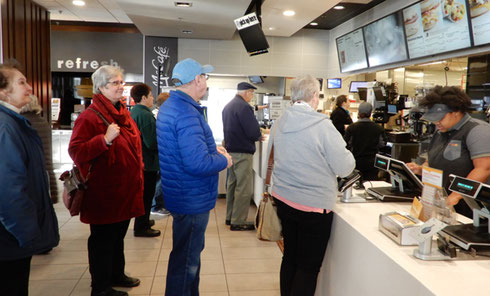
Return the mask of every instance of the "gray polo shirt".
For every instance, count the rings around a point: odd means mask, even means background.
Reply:
[[[449,174],[454,174],[459,176],[466,177],[474,168],[472,160],[477,158],[490,156],[490,124],[481,120],[475,119],[466,114],[461,120],[447,132],[443,132],[437,131],[434,135],[429,145],[428,156],[429,166],[434,168],[443,170],[443,184],[446,189],[449,185],[448,178]],[[486,180],[488,184],[490,180]]]

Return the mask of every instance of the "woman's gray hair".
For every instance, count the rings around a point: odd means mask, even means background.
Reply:
[[[42,108],[39,103],[38,98],[34,95],[30,95],[31,102],[25,105],[21,108],[20,113],[34,112],[35,114],[39,114],[42,112]]]
[[[297,78],[292,82],[291,87],[291,97],[292,101],[300,101],[309,102],[314,96],[320,92],[320,85],[318,80],[314,78],[310,75],[305,75]]]
[[[104,86],[108,83],[111,78],[118,76],[123,76],[124,72],[122,68],[108,65],[104,65],[99,68],[93,73],[91,77],[93,85],[93,93],[95,94],[99,94],[100,92],[99,88]]]

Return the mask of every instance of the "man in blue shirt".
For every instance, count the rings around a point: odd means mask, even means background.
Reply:
[[[203,115],[203,111],[198,102],[206,93],[208,73],[212,71],[213,67],[209,65],[202,66],[193,59],[185,59],[176,64],[173,70],[172,78],[177,90],[170,92],[170,97],[165,103],[165,108],[160,108],[157,120],[157,135],[162,189],[166,207],[173,217],[173,246],[169,258],[165,295],[170,296],[180,295],[182,296],[199,295],[200,254],[204,248],[205,231],[208,223],[210,210],[215,207],[218,190],[218,175],[221,170],[231,166],[232,162],[231,157],[224,148],[217,149],[212,132]]]
[[[253,155],[256,149],[255,142],[261,140],[261,133],[259,125],[254,115],[253,107],[249,103],[253,98],[256,87],[246,82],[240,82],[237,87],[237,94],[223,109],[222,114],[224,133],[225,147],[232,157],[233,164],[229,171],[227,186],[227,201],[226,224],[231,225],[230,229],[233,231],[248,230],[253,230],[255,225],[246,222],[250,202],[253,196],[253,173],[252,169],[253,159]]]

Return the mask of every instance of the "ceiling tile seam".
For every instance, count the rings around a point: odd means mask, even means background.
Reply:
[[[58,1],[56,1],[54,2],[58,3],[59,6],[65,9],[71,13],[71,14],[77,18],[79,19],[77,20],[83,21],[85,21],[80,18],[80,17],[67,7],[63,5],[63,4]]]
[[[119,23],[121,23],[121,22],[113,13],[112,15],[112,11],[105,6],[104,5],[103,3],[98,0],[96,1],[111,15],[114,19],[115,20]],[[122,9],[118,6],[121,11]]]

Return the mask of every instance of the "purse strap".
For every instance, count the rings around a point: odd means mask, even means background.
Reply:
[[[100,119],[104,122],[106,126],[109,126],[110,124],[106,119],[100,112],[93,108],[87,108],[87,110],[90,110],[97,114]],[[88,171],[87,176],[84,181],[84,183],[88,181],[90,175],[92,170],[93,164],[91,164]]]
[[[266,177],[265,182],[266,187],[269,187],[270,185],[271,178],[274,162],[274,144],[272,144],[272,145],[268,161]]]
[[[107,125],[105,126],[109,126],[110,124],[101,113],[93,108],[87,108],[87,110],[90,110],[96,113],[101,120]]]

